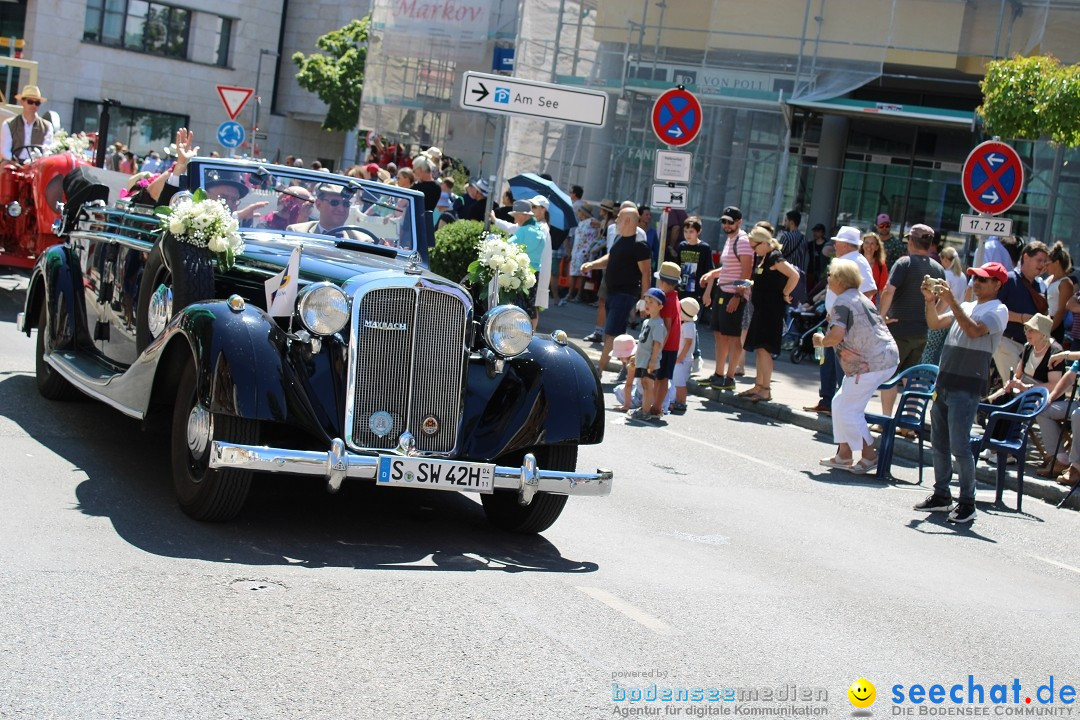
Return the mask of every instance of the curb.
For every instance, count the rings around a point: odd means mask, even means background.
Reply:
[[[832,427],[830,419],[775,403],[755,403],[726,391],[721,391],[699,382],[692,378],[687,383],[687,393],[783,423],[794,425],[827,435],[831,435]],[[1055,506],[1068,494],[1069,488],[1044,479],[1034,474],[1035,468],[1028,466],[1024,481],[1024,497],[1037,498]],[[918,462],[918,444],[897,436],[893,454],[906,460]],[[976,481],[981,485],[996,489],[997,477],[997,468],[976,464]],[[1005,487],[1015,493],[1018,484],[1015,472],[1006,472]],[[1062,507],[1080,511],[1080,490]],[[591,345],[584,347],[579,344],[596,365],[599,360],[599,353]],[[924,445],[924,460],[930,453],[928,437]],[[924,486],[929,487],[924,470]],[[932,479],[932,464],[924,466],[930,469]]]

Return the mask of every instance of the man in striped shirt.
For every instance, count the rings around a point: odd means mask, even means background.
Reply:
[[[808,272],[809,256],[807,240],[799,228],[801,221],[801,212],[794,210],[786,212],[785,231],[780,235],[781,251],[784,259],[801,271],[804,276]]]

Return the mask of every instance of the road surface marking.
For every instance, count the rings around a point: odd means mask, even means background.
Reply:
[[[1080,574],[1080,568],[1079,568],[1063,563],[1050,559],[1039,556],[1031,555],[1036,559],[1055,566]]]
[[[736,451],[690,436],[679,433],[666,428],[661,428],[662,431],[668,433],[685,440],[701,444],[716,450],[736,456],[782,472],[789,472],[791,468],[778,465],[765,461],[757,457]]]
[[[672,632],[672,628],[662,621],[640,610],[629,603],[601,589],[587,586],[576,586],[577,589],[644,626],[660,634],[668,634]]]

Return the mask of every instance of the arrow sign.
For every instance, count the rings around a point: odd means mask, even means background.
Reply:
[[[591,127],[601,127],[605,124],[608,101],[607,93],[599,91],[469,71],[464,73],[459,101],[461,108],[481,112],[517,116],[527,116]]]
[[[1022,163],[1016,151],[1011,147],[998,141],[988,141],[978,145],[972,150],[964,164],[961,177],[961,185],[965,198],[971,207],[978,212],[988,215],[998,215],[1005,212],[1015,204],[1022,190],[1024,176]]]
[[[254,93],[254,89],[248,88],[230,86],[218,85],[216,89],[227,113],[230,120],[234,120],[243,108],[246,103]]]
[[[489,94],[489,92],[484,84],[480,82],[477,82],[479,88],[474,88],[471,92],[477,96],[474,101],[479,102],[485,99]]]
[[[235,149],[243,144],[245,137],[245,131],[242,125],[238,122],[230,120],[220,124],[217,131],[217,138],[219,143],[224,147],[231,149]]]

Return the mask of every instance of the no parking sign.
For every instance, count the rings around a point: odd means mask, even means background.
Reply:
[[[683,146],[694,140],[701,129],[703,120],[702,107],[696,97],[682,86],[661,93],[655,103],[651,115],[651,123],[655,134],[663,142],[672,146]]]
[[[996,215],[1006,212],[1016,202],[1022,189],[1024,176],[1022,163],[1016,151],[1010,146],[998,141],[987,141],[980,144],[973,149],[965,162],[962,173],[962,187],[964,195],[970,206],[980,213]]]

